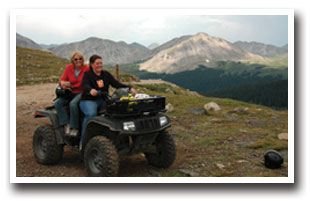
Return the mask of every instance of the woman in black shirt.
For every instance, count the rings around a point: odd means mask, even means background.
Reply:
[[[103,70],[102,59],[99,55],[92,55],[89,60],[90,70],[84,74],[83,81],[83,92],[80,103],[80,107],[82,111],[85,115],[84,120],[82,126],[82,134],[81,141],[82,143],[82,138],[85,132],[85,126],[87,121],[93,117],[97,115],[97,110],[99,106],[105,102],[104,98],[97,95],[99,91],[108,93],[109,87],[110,85],[115,88],[130,88],[131,93],[136,94],[135,89],[127,85],[122,84],[116,80],[114,78],[109,72]]]

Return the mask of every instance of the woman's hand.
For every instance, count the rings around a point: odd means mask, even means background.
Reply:
[[[97,96],[98,95],[98,91],[94,89],[92,89],[91,88],[90,93],[92,96]]]
[[[62,87],[62,88],[66,89],[70,87],[70,82],[61,80],[60,83],[60,84]]]
[[[133,88],[131,88],[130,91],[135,97],[136,94],[136,90]]]

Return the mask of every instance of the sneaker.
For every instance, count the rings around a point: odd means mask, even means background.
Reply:
[[[70,135],[70,125],[68,124],[64,126],[64,131],[66,135]]]
[[[78,136],[79,132],[77,129],[72,129],[70,132],[70,136],[74,137]]]

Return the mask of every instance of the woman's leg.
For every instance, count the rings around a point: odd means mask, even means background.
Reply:
[[[79,93],[78,95],[77,93],[71,101],[69,105],[70,109],[70,128],[73,129],[79,129],[80,112],[79,109],[79,102],[81,98],[82,93]]]
[[[66,110],[64,106],[64,105],[68,103],[69,102],[65,99],[61,97],[55,100],[57,101],[54,102],[54,106],[55,106],[59,122],[60,125],[62,126],[67,124],[68,122],[69,124],[69,118]]]
[[[97,105],[96,101],[85,100],[81,100],[83,101],[80,101],[80,107],[85,116],[84,117],[83,123],[82,126],[82,136],[84,135],[85,131],[85,126],[88,120],[97,115]]]

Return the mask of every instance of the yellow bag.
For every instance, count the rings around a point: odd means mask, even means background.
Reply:
[[[134,109],[130,107],[133,106],[131,105],[138,104],[138,102],[133,100],[138,100],[131,94],[127,94],[129,95],[125,97],[121,97],[120,100],[120,101],[127,100],[129,101],[127,110],[128,112],[132,112],[133,110]]]

